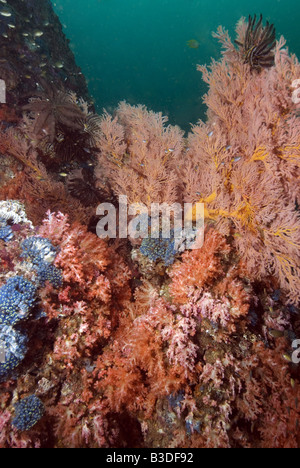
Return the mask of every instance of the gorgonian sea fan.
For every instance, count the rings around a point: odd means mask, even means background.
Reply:
[[[262,24],[262,14],[256,24],[256,15],[252,18],[249,14],[249,20],[243,43],[237,40],[235,42],[242,50],[245,63],[249,63],[251,70],[261,71],[262,68],[268,68],[274,66],[274,56],[273,49],[275,46],[276,41],[275,34],[275,28],[273,24],[271,26],[267,20],[265,27]]]

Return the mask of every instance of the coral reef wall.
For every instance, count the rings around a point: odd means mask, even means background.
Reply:
[[[204,99],[208,109],[206,122],[195,124],[187,138],[179,128],[167,124],[167,118],[142,106],[120,103],[114,114],[95,115],[88,101],[84,80],[75,65],[63,34],[58,50],[47,24],[50,20],[62,32],[46,1],[40,11],[33,11],[33,1],[21,2],[11,1],[7,15],[15,22],[15,43],[8,30],[1,68],[9,84],[7,104],[1,104],[0,149],[1,173],[0,208],[0,447],[196,448],[200,447],[287,448],[300,446],[299,315],[300,268],[299,175],[300,139],[299,111],[293,99],[293,81],[300,77],[300,66],[296,57],[288,54],[283,37],[275,43],[273,27],[251,19],[238,21],[236,47],[221,26],[215,35],[223,45],[221,60],[199,68],[210,89]],[[163,240],[160,225],[155,239],[97,237],[97,207],[100,202],[116,203],[118,195],[127,195],[128,201],[150,207],[152,203],[191,203],[185,218],[197,221],[196,201],[204,203],[204,244],[195,249],[186,249],[185,241],[196,232],[182,232],[182,243],[175,242],[175,218],[168,238]],[[17,82],[17,63],[10,55],[16,48],[26,58],[24,68],[28,81]]]
[[[36,84],[41,77],[48,82],[52,81],[73,91],[86,100],[89,98],[85,79],[76,63],[68,41],[64,34],[62,26],[52,7],[50,0],[27,1],[17,0],[12,0],[2,5],[0,44],[0,78],[5,80],[7,88],[7,102],[15,107],[26,94],[31,93],[36,89]]]

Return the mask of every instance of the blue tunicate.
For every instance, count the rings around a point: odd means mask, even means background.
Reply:
[[[46,238],[34,236],[26,239],[21,243],[22,253],[22,257],[31,262],[37,274],[37,282],[39,286],[44,286],[46,281],[48,281],[56,288],[62,287],[62,274],[60,270],[55,267],[52,263],[54,261],[57,251],[50,241]]]
[[[0,227],[0,239],[5,241],[6,242],[12,240],[13,236],[13,232],[11,227],[9,226],[3,226],[5,227]]]
[[[30,260],[33,264],[39,266],[41,262],[52,263],[55,258],[56,254],[56,250],[50,241],[46,238],[34,236],[33,237],[29,237],[24,240],[21,245],[22,251],[22,257],[26,259],[26,260]]]
[[[19,430],[24,431],[28,430],[34,426],[42,417],[44,413],[45,408],[43,403],[38,397],[34,395],[30,395],[29,397],[25,397],[19,402],[15,406],[15,417],[12,422],[13,426]]]
[[[63,280],[61,271],[53,265],[42,262],[38,269],[37,270],[37,279],[40,286],[44,286],[46,281],[50,282],[54,288],[58,288],[62,286],[62,284]]]
[[[170,238],[163,238],[160,231],[159,238],[153,238],[151,237],[143,239],[140,249],[141,253],[152,261],[162,260],[166,267],[174,263],[175,257],[177,253],[175,246],[175,240],[174,236],[172,232]]]
[[[14,325],[18,322],[26,317],[34,303],[36,296],[36,288],[33,283],[19,275],[8,279],[6,284],[0,288],[0,324],[9,325]]]

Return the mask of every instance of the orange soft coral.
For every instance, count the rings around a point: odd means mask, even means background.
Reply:
[[[98,138],[98,144],[100,152],[99,161],[99,168],[102,174],[106,175],[115,193],[119,195],[127,195],[129,203],[143,203],[148,207],[154,202],[161,203],[166,202],[171,204],[179,200],[180,186],[178,174],[178,166],[183,157],[184,140],[182,131],[177,126],[165,125],[168,117],[163,117],[161,113],[156,113],[149,111],[143,106],[131,106],[123,101],[118,107],[115,119],[104,113],[100,126]]]
[[[182,261],[176,262],[169,272],[172,282],[169,287],[169,291],[174,300],[178,304],[184,304],[188,301],[191,294],[197,290],[201,290],[204,286],[209,284],[219,276],[223,274],[222,262],[226,261],[230,252],[230,247],[223,236],[213,229],[208,229],[205,234],[204,245],[199,249],[187,251],[182,255]]]
[[[59,303],[54,303],[51,294],[46,293],[43,298],[49,318],[65,317],[60,321],[61,335],[57,337],[54,350],[57,359],[62,358],[67,365],[73,367],[75,361],[82,357],[92,355],[92,350],[104,339],[108,338],[114,325],[118,323],[118,316],[120,309],[128,300],[131,294],[128,283],[131,273],[121,259],[106,243],[95,235],[88,232],[87,228],[76,223],[70,226],[67,221],[67,217],[60,213],[55,214],[49,213],[38,233],[51,240],[53,244],[59,248],[55,263],[57,267],[61,269],[64,283],[63,288],[59,295]]]
[[[169,365],[164,348],[164,329],[173,323],[173,312],[163,300],[157,297],[150,308],[141,314],[138,303],[134,304],[137,310],[134,314],[136,318],[132,320],[132,309],[129,308],[129,315],[121,321],[119,328],[114,336],[114,340],[98,360],[97,367],[98,381],[96,385],[97,389],[104,391],[105,395],[108,399],[110,407],[115,411],[119,411],[123,408],[134,413],[142,409],[148,416],[152,413],[156,401],[159,396],[166,395],[175,391],[184,383],[183,367]]]

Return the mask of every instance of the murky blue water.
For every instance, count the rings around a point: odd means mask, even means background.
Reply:
[[[86,0],[53,0],[54,7],[60,18],[77,60],[87,78],[90,92],[95,101],[98,112],[105,108],[111,112],[121,99],[133,104],[141,103],[156,111],[160,111],[169,116],[170,123],[176,123],[185,129],[189,129],[189,123],[205,117],[205,107],[202,103],[202,97],[206,89],[201,80],[201,74],[196,71],[196,64],[210,63],[211,57],[218,58],[220,51],[219,45],[211,34],[221,24],[228,30],[233,38],[235,25],[241,16],[245,16],[262,13],[265,20],[275,24],[277,38],[284,34],[290,50],[300,57],[300,15],[299,0],[224,0],[212,2],[211,0]],[[198,40],[199,46],[196,50],[189,48],[186,43],[192,39]]]

